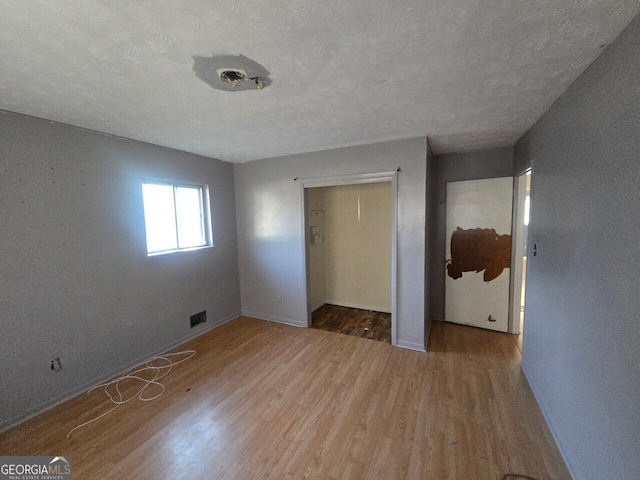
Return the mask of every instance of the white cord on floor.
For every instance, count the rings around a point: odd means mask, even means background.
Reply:
[[[74,431],[95,421],[105,416],[115,410],[119,406],[137,398],[142,401],[151,401],[161,396],[165,390],[165,386],[157,380],[159,380],[169,374],[173,366],[183,362],[195,355],[195,350],[187,350],[180,352],[163,354],[155,357],[146,362],[145,366],[129,372],[106,383],[92,387],[87,393],[89,393],[99,388],[104,388],[105,393],[116,406],[93,419],[74,427],[67,435],[68,439]],[[119,387],[120,382],[129,379],[140,380],[144,384],[137,393],[130,398],[124,399]],[[146,397],[143,395],[145,391],[150,385],[156,385],[161,388],[160,392],[150,397]],[[148,370],[155,371],[154,377],[148,380],[137,375]],[[117,395],[112,395],[109,391],[110,385],[114,385]],[[189,355],[184,358],[175,361],[170,358],[181,355]],[[167,363],[163,365],[153,365],[158,361],[163,361]]]

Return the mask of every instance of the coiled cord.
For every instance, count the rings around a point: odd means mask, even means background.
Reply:
[[[195,350],[187,350],[180,352],[163,354],[155,357],[146,362],[145,366],[128,372],[123,375],[108,382],[93,387],[86,392],[89,393],[100,388],[104,388],[104,392],[115,406],[107,411],[96,417],[75,427],[66,435],[68,439],[74,431],[80,428],[96,421],[112,412],[121,405],[126,403],[136,398],[145,402],[154,400],[161,396],[165,391],[165,387],[159,380],[169,374],[173,366],[183,362],[189,359],[195,355]],[[124,399],[120,388],[120,382],[129,379],[138,380],[144,384],[132,397]],[[150,385],[156,385],[161,388],[160,392],[155,395],[147,397],[144,393]],[[146,371],[154,371],[153,378],[149,379],[144,378],[138,375]],[[108,388],[113,385],[117,393],[113,396]],[[178,360],[172,360],[172,357],[186,355],[187,356]],[[159,365],[155,365],[158,361],[166,363]]]

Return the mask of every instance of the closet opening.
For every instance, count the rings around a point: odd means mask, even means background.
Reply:
[[[305,259],[308,327],[396,344],[396,332],[397,208],[397,172],[385,172],[380,174],[301,180],[304,216],[303,235]]]

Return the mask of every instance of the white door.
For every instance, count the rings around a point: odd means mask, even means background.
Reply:
[[[509,177],[447,183],[446,247],[447,265],[445,276],[446,295],[445,304],[445,320],[451,322],[506,332],[508,328],[511,249],[511,235],[513,179]]]

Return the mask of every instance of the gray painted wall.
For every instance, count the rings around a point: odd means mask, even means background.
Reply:
[[[427,139],[426,180],[425,209],[425,245],[424,268],[425,273],[424,290],[424,294],[425,344],[428,350],[429,336],[432,323],[432,318],[430,314],[431,308],[431,302],[429,268],[429,257],[428,255],[432,248],[430,236],[431,232],[432,224],[429,223],[430,219],[430,211],[432,202],[429,181],[429,176],[432,171],[433,155],[431,147]]]
[[[519,176],[532,167],[532,161],[530,147],[529,135],[524,135],[517,143],[514,147],[513,170],[513,176]]]
[[[98,381],[187,337],[237,315],[240,307],[233,173],[232,164],[138,142],[116,138],[42,120],[3,112],[0,116],[0,352],[0,429]],[[215,248],[190,253],[150,258],[146,256],[141,181],[147,178],[209,183]],[[189,315],[207,309],[208,322],[190,330]],[[50,372],[50,360],[59,356],[64,370],[58,373]]]
[[[518,143],[516,165],[533,164],[531,243],[538,243],[539,255],[529,258],[525,320],[523,368],[575,479],[637,479],[640,471],[640,296],[638,292],[640,222],[638,216],[640,207],[640,16],[603,53]]]
[[[429,201],[427,230],[429,238],[428,242],[429,248],[427,253],[430,314],[431,318],[437,320],[444,320],[445,312],[446,230],[446,182],[473,180],[512,176],[513,166],[513,147],[507,147],[495,149],[465,153],[436,155],[431,158],[428,175],[428,191]]]
[[[299,325],[305,324],[307,308],[303,286],[304,272],[302,244],[302,207],[300,185],[294,178],[306,178],[388,171],[401,168],[398,178],[399,229],[398,238],[398,344],[407,347],[424,348],[425,332],[424,312],[425,242],[426,138],[404,140],[275,158],[235,165],[236,197],[242,305],[243,314]]]

